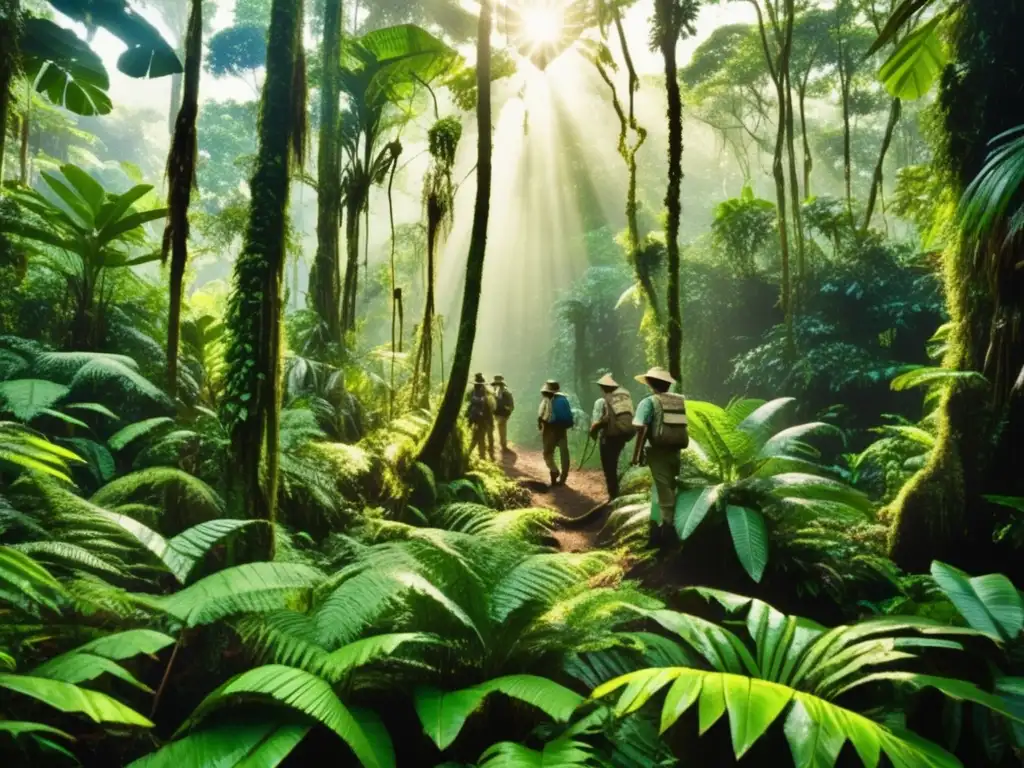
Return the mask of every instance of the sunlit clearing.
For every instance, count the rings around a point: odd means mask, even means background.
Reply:
[[[522,15],[522,28],[521,33],[524,41],[536,46],[554,44],[560,39],[563,29],[564,20],[560,10],[550,6],[544,7],[529,7],[524,9]]]

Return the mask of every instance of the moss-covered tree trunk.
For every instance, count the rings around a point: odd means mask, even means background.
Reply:
[[[315,311],[326,326],[330,342],[341,343],[339,236],[341,201],[341,149],[338,136],[339,118],[341,50],[343,7],[342,0],[326,0],[324,11],[324,34],[322,48],[323,74],[320,96],[320,128],[318,152],[317,247],[314,263],[310,275],[310,293]]]
[[[477,185],[474,214],[466,272],[462,311],[456,348],[446,389],[429,435],[420,450],[419,459],[435,471],[439,469],[445,445],[454,432],[469,379],[485,261],[492,165],[491,106],[491,91],[490,86],[492,9],[491,0],[481,0],[477,44],[477,86],[478,90],[477,115],[478,132]]]
[[[18,68],[20,24],[20,0],[0,0],[0,40],[3,44],[0,48],[0,181],[3,181],[3,170],[11,87]]]
[[[795,143],[795,121],[790,66],[784,70],[786,102],[786,135],[790,188],[790,200],[793,211],[794,237],[797,255],[797,276],[795,297],[799,308],[806,275],[804,230],[802,218],[800,185],[797,167]],[[792,34],[792,23],[787,26],[790,37]],[[792,46],[791,38],[786,46]]]
[[[665,203],[667,212],[666,233],[668,282],[667,289],[667,353],[669,371],[677,381],[681,380],[682,333],[680,291],[680,270],[679,231],[681,218],[682,142],[682,102],[679,84],[676,49],[679,40],[680,28],[677,18],[678,10],[674,7],[676,0],[658,0],[655,6],[655,14],[663,13],[659,43],[664,65],[667,100],[668,140],[668,181]]]
[[[985,500],[984,495],[1024,496],[1024,474],[1020,470],[1021,441],[1024,428],[1024,271],[1016,267],[1024,257],[1020,238],[1006,242],[1004,229],[979,246],[966,241],[949,249],[945,257],[947,303],[953,327],[946,364],[950,368],[980,371],[988,380],[990,387],[955,386],[941,399],[938,441],[926,467],[905,487],[893,505],[893,522],[890,542],[893,559],[906,570],[925,570],[932,559],[946,560],[971,570],[1005,570],[1020,579],[1023,570],[1020,556],[993,543],[995,525],[1011,519],[1004,509]],[[952,22],[953,63],[943,77],[939,104],[946,121],[937,170],[948,175],[956,193],[961,193],[983,168],[991,139],[1024,122],[1024,103],[1019,92],[1024,73],[1018,30],[1024,28],[1024,4],[966,0]]]
[[[356,297],[358,288],[360,215],[359,202],[357,198],[353,197],[347,201],[345,208],[346,240],[346,265],[342,295],[341,322],[341,331],[343,335],[355,329],[355,313]]]
[[[275,522],[278,472],[281,293],[286,257],[285,241],[292,155],[301,156],[305,109],[305,76],[301,44],[303,7],[301,0],[273,0],[269,32],[267,65],[260,112],[258,155],[250,186],[252,197],[243,250],[235,265],[233,290],[229,303],[227,321],[230,334],[227,356],[228,367],[225,412],[230,430],[235,473],[243,510],[254,518]],[[273,536],[269,554],[273,556]]]
[[[168,222],[164,232],[163,257],[171,256],[170,271],[167,355],[167,389],[173,399],[177,395],[180,324],[184,276],[187,263],[189,226],[188,211],[196,174],[197,139],[196,124],[198,113],[199,88],[202,53],[202,0],[192,0],[186,40],[184,83],[184,94],[174,129],[174,133],[167,163],[168,191]]]

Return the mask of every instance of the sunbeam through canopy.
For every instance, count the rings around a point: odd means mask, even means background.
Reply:
[[[563,0],[518,0],[504,4],[499,13],[499,31],[506,35],[519,53],[542,71],[578,39],[585,27],[586,3],[581,0],[570,2]]]

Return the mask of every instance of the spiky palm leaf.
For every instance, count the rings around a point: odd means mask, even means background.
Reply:
[[[774,425],[780,413],[794,401],[789,397],[771,401],[739,400],[725,408],[699,401],[689,401],[691,448],[687,451],[689,488],[682,491],[676,499],[675,526],[682,541],[688,539],[710,514],[726,518],[735,548],[743,568],[753,580],[760,582],[769,558],[769,537],[765,516],[769,513],[791,524],[825,514],[862,522],[872,505],[865,495],[838,480],[828,477],[825,468],[816,462],[820,453],[805,440],[815,434],[839,432],[834,426],[819,421],[778,430]]]
[[[661,689],[671,684],[662,712],[663,732],[699,701],[699,727],[702,735],[728,711],[736,756],[741,757],[787,709],[785,731],[797,766],[833,766],[846,740],[850,741],[865,764],[875,766],[882,751],[897,765],[957,766],[957,760],[940,748],[911,734],[896,732],[836,703],[848,691],[872,683],[886,681],[915,688],[932,687],[955,699],[975,702],[1010,717],[1015,717],[1001,699],[966,682],[898,670],[899,666],[916,658],[916,651],[931,648],[960,649],[955,637],[978,633],[919,618],[878,619],[828,630],[806,619],[783,615],[761,601],[703,588],[696,591],[742,617],[750,643],[727,629],[699,617],[668,611],[652,611],[647,615],[678,636],[709,668],[669,667],[641,670],[615,679],[594,690],[597,699],[625,686],[615,710],[620,716],[636,711]]]

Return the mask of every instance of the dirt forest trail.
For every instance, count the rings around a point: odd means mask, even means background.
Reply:
[[[530,506],[554,509],[571,521],[580,520],[608,499],[603,473],[594,469],[576,470],[575,456],[566,485],[549,489],[550,477],[541,452],[513,446],[512,452],[503,455],[500,462],[508,477],[516,481],[531,494]],[[592,522],[576,526],[570,524],[556,529],[553,533],[563,552],[579,552],[594,549],[604,515],[596,515]]]

